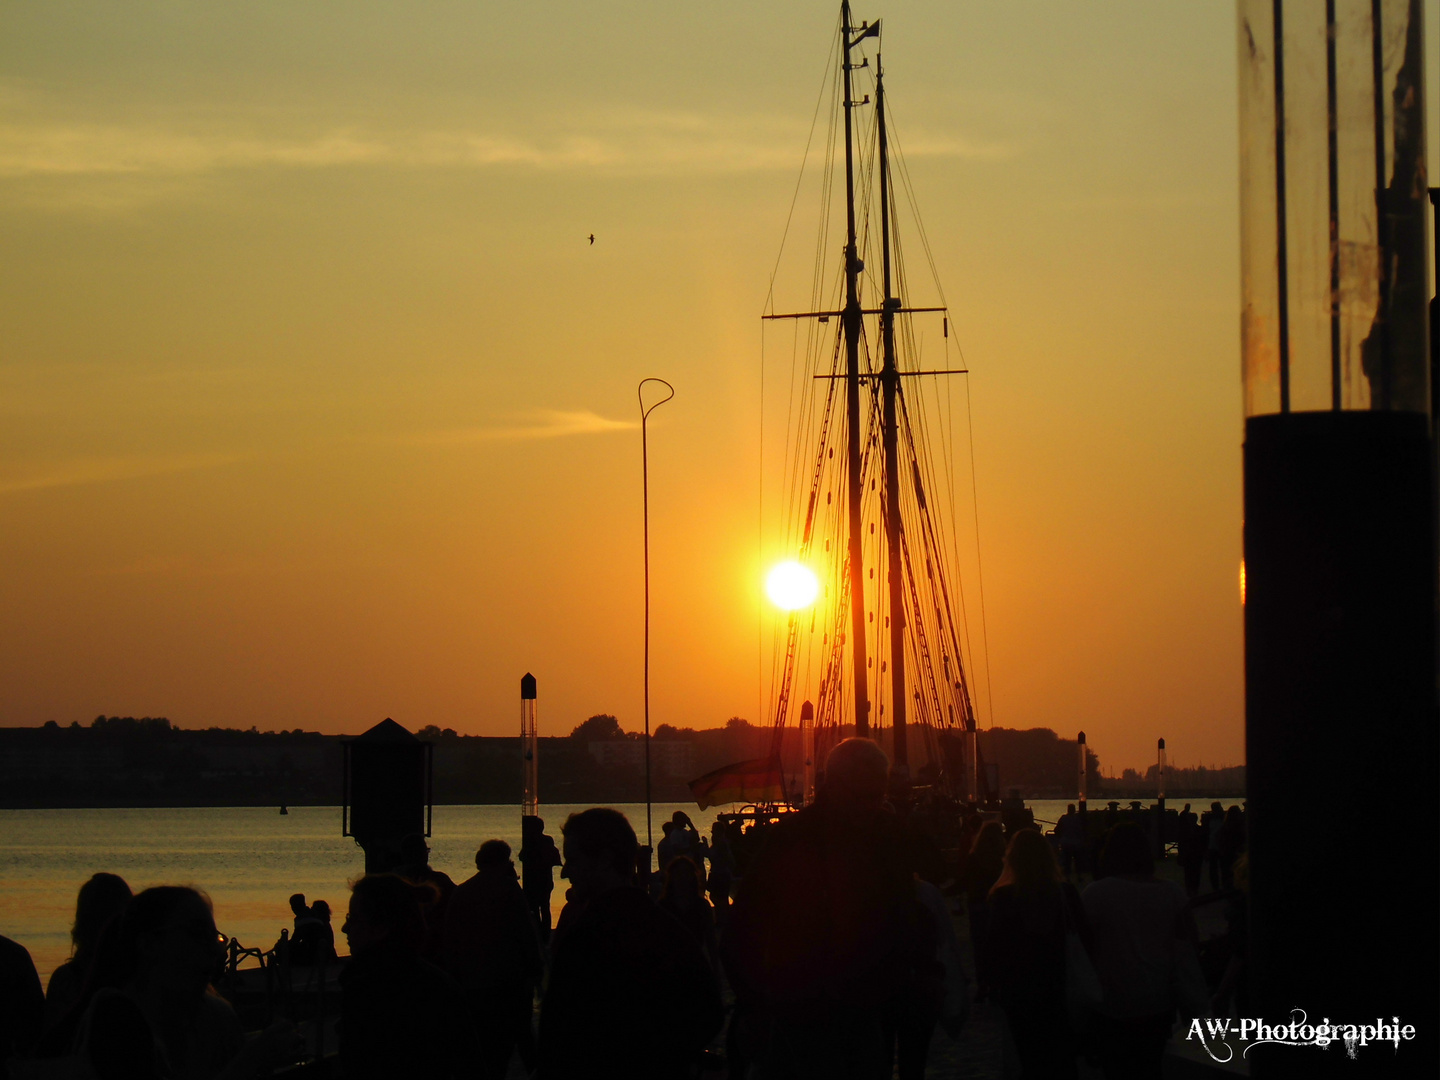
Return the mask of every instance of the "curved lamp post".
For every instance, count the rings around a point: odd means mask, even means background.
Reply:
[[[667,381],[657,378],[644,378],[638,385],[637,390],[642,422],[642,504],[644,547],[644,583],[645,599],[644,622],[644,685],[645,783],[647,837],[647,865],[654,852],[651,807],[650,717],[649,712],[650,603],[648,525],[648,457],[647,424],[650,413],[674,397],[674,388]],[[666,395],[646,406],[645,387],[648,383],[655,383],[664,388]]]

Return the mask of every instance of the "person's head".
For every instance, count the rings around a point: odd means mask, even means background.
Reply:
[[[971,851],[972,855],[988,856],[996,858],[1003,858],[1005,847],[1004,831],[1000,821],[986,821],[981,827],[976,835]]]
[[[402,838],[399,849],[402,866],[414,868],[428,867],[430,850],[423,834],[411,833]]]
[[[329,904],[324,900],[316,900],[311,907],[311,912],[313,916],[323,922],[328,923],[331,921],[332,914]]]
[[[292,912],[298,917],[304,915],[307,910],[306,897],[301,893],[291,894],[289,901],[289,905]]]
[[[87,957],[92,953],[105,926],[122,913],[133,896],[127,883],[118,875],[102,872],[95,874],[79,888],[77,897],[75,918],[71,933],[74,956]]]
[[[691,829],[694,827],[692,821],[684,811],[677,810],[672,815],[671,821],[673,826],[685,829]]]
[[[880,806],[888,789],[889,761],[883,749],[871,739],[852,737],[842,741],[830,752],[825,764],[825,783],[821,793],[826,800],[853,806]]]
[[[594,895],[630,884],[634,876],[638,846],[635,832],[623,814],[610,808],[593,808],[571,815],[562,828],[564,865],[561,872],[580,893]]]
[[[543,833],[544,821],[537,816],[522,816],[522,840],[538,839]]]
[[[993,889],[1010,884],[1020,891],[1032,891],[1060,881],[1061,875],[1050,844],[1037,830],[1023,827],[1012,836],[1005,854],[1003,870]]]
[[[489,869],[504,868],[514,868],[511,859],[512,852],[509,844],[502,840],[494,839],[484,842],[476,852],[475,861],[476,868],[481,871]]]
[[[701,897],[702,893],[700,872],[695,862],[689,856],[678,856],[670,861],[666,868],[661,898],[683,901],[692,901]]]
[[[1074,804],[1067,804],[1066,814],[1072,814],[1076,812],[1076,808]]]
[[[1212,812],[1221,813],[1223,809],[1221,804],[1218,800],[1211,803],[1210,808]]]
[[[361,956],[383,942],[393,941],[413,951],[418,948],[423,938],[425,927],[420,905],[421,889],[395,874],[367,874],[353,884],[347,916],[341,930],[347,937],[352,955]]]
[[[1140,826],[1132,822],[1122,822],[1112,829],[1106,842],[1101,858],[1101,870],[1104,875],[1150,876],[1154,871],[1154,859],[1149,838]]]
[[[225,940],[217,931],[208,897],[194,888],[179,886],[157,886],[135,895],[118,921],[107,932],[96,963],[95,986],[123,987],[128,984],[176,995],[199,997],[224,964]]]
[[[1226,822],[1239,824],[1243,819],[1243,812],[1239,805],[1232,805],[1225,813]]]
[[[1183,807],[1182,813],[1189,813],[1191,810],[1191,804],[1187,802]]]
[[[668,837],[676,827],[676,824],[672,821],[666,821],[662,823],[662,835]]]

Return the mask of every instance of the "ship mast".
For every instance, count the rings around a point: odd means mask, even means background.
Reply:
[[[898,776],[908,778],[907,709],[905,667],[905,621],[899,493],[897,402],[900,385],[894,338],[894,319],[901,301],[892,295],[890,216],[885,102],[881,58],[877,53],[876,74],[876,109],[878,128],[879,185],[882,240],[882,267],[883,301],[880,316],[883,361],[880,381],[883,395],[882,437],[885,481],[884,520],[886,538],[890,644],[889,671],[891,677],[893,742],[892,757]]]
[[[863,266],[857,254],[853,165],[853,136],[852,109],[858,104],[852,100],[851,47],[872,32],[868,25],[853,43],[849,0],[842,0],[842,65],[844,104],[847,234],[845,253],[846,301],[842,319],[846,350],[848,557],[851,610],[850,643],[854,673],[855,719],[856,735],[864,737],[869,735],[869,709],[864,586],[860,410],[860,371],[859,344],[862,316],[857,278]]]

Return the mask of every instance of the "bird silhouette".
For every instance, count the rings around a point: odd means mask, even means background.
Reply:
[[[593,246],[595,241],[595,237],[593,233],[588,235],[589,245]]]

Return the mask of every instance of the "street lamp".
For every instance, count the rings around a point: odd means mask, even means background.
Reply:
[[[637,391],[642,421],[642,504],[644,559],[644,747],[647,840],[647,871],[654,848],[651,815],[650,712],[649,705],[650,629],[650,599],[648,525],[648,453],[647,424],[650,413],[674,397],[674,388],[667,381],[657,378],[645,378],[638,384]],[[667,391],[666,395],[646,406],[644,389],[647,383],[656,383]]]

